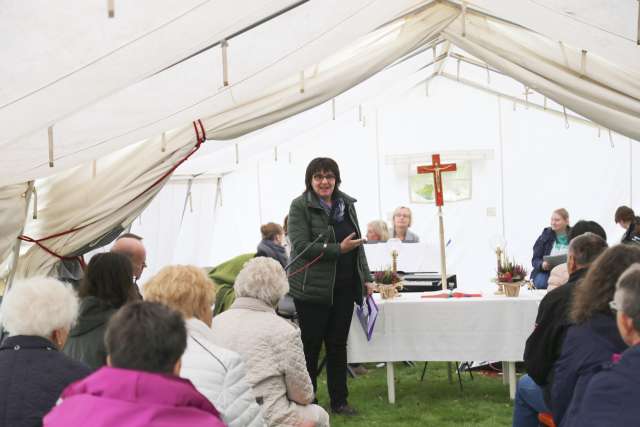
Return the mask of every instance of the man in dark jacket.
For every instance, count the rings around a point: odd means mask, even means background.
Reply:
[[[618,363],[609,363],[602,367],[602,371],[596,374],[589,383],[576,416],[565,420],[567,426],[593,427],[612,426],[628,426],[637,425],[640,419],[640,379],[638,375],[640,368],[640,266],[636,265],[629,268],[620,278],[611,306],[617,313],[617,324],[620,335],[629,347],[622,355]]]
[[[547,412],[553,372],[553,365],[560,355],[563,340],[570,323],[568,319],[568,312],[574,288],[584,277],[589,266],[607,247],[607,243],[601,236],[585,230],[597,230],[600,234],[599,225],[591,221],[579,221],[572,230],[567,262],[570,275],[568,283],[548,293],[540,303],[536,320],[536,327],[528,339],[525,348],[524,359],[528,374],[522,377],[518,383],[514,408],[513,426],[537,426],[537,412]]]

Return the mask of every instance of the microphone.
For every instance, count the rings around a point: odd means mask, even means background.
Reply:
[[[291,266],[293,264],[304,254],[305,254],[312,245],[316,243],[321,239],[325,237],[324,234],[319,234],[318,236],[305,247],[303,251],[302,251],[295,257],[284,267],[285,271],[288,270]]]

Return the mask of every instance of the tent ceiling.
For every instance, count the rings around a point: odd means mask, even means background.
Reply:
[[[0,54],[11,67],[0,68],[0,78],[9,83],[0,90],[0,123],[9,123],[0,137],[0,185],[41,177],[105,155],[125,146],[185,125],[196,118],[223,116],[270,94],[267,89],[289,82],[303,70],[307,72],[332,54],[341,50],[378,27],[426,2],[419,0],[331,0],[304,3],[288,12],[233,39],[228,50],[230,87],[222,87],[221,49],[214,48],[159,73],[165,67],[250,24],[296,2],[277,0],[258,2],[247,0],[187,1],[183,2],[151,1],[116,4],[116,19],[107,19],[105,1],[74,1],[75,7],[61,8],[50,2],[14,2],[0,12]],[[640,48],[635,44],[638,2],[593,0],[532,0],[521,2],[490,0],[466,1],[468,7],[531,29],[547,37],[551,43],[559,39],[578,52],[582,49],[616,64],[618,80],[635,88],[640,64]],[[53,124],[55,168],[48,168],[47,128]],[[288,99],[283,95],[277,102],[283,103]],[[578,59],[570,55],[567,64]],[[451,29],[449,39],[456,38]]]
[[[22,69],[47,68],[51,57],[58,55],[66,57],[55,61],[52,74],[33,72],[23,80],[13,67],[2,68],[0,79],[12,74],[17,89],[1,96],[0,123],[11,123],[0,137],[0,146],[4,153],[0,161],[0,185],[40,177],[104,155],[124,146],[184,125],[202,116],[224,111],[244,102],[264,88],[311,65],[423,2],[419,0],[365,0],[308,2],[233,39],[228,49],[230,86],[222,87],[222,65],[220,48],[207,51],[161,73],[141,80],[185,55],[293,2],[234,1],[191,2],[190,6],[199,10],[188,13],[182,1],[180,7],[169,6],[151,23],[143,25],[136,19],[157,8],[155,2],[142,2],[127,20],[127,9],[117,9],[115,20],[107,19],[103,1],[94,1],[86,14],[64,12],[55,3],[41,2],[37,8],[13,2],[13,8],[0,15],[0,28],[11,30],[1,40],[9,40],[9,45],[0,47],[0,53],[8,64],[21,64]],[[116,41],[95,43],[101,50],[91,51],[92,42],[64,45],[70,40],[81,39],[86,31],[84,22],[104,21],[93,36],[108,39],[120,33]],[[23,40],[14,36],[22,32],[16,26],[27,24],[31,12],[35,14],[33,35],[23,54],[20,50]],[[55,169],[48,169],[47,127],[53,123]],[[158,26],[163,19],[173,31],[170,35],[142,37],[142,33]],[[121,19],[125,20],[121,28],[110,29],[109,25]],[[58,29],[64,36],[55,36]],[[190,42],[177,43],[176,39]]]

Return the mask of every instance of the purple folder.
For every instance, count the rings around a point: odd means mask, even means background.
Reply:
[[[367,297],[361,306],[356,306],[356,313],[368,341],[372,340],[371,339],[376,320],[378,316],[378,308],[372,296],[367,296]]]

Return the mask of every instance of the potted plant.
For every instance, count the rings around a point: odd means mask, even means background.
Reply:
[[[503,293],[507,296],[511,297],[515,297],[519,295],[519,291],[525,280],[527,273],[527,271],[523,265],[517,263],[513,260],[508,260],[504,256],[498,265],[497,278],[497,283],[499,287],[498,293]]]
[[[400,289],[402,289],[402,281],[400,276],[390,268],[380,271],[374,272],[374,281],[376,284],[376,289],[381,295],[383,299],[393,298],[398,295]]]

